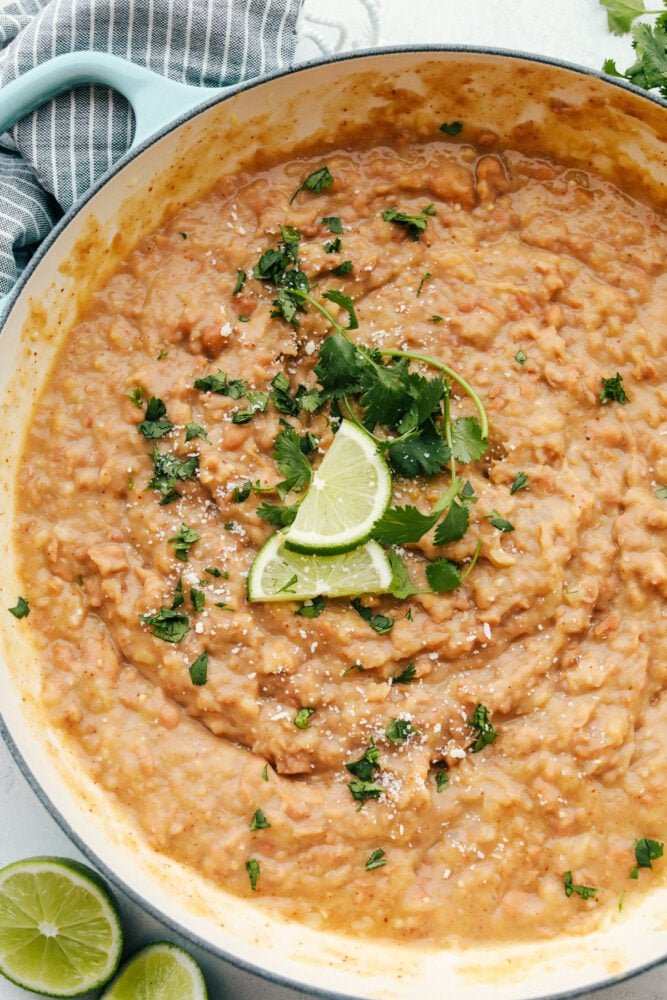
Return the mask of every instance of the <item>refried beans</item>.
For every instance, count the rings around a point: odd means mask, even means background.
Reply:
[[[537,938],[588,930],[661,879],[659,848],[667,833],[667,613],[667,294],[665,222],[656,212],[588,173],[511,151],[491,152],[455,140],[419,144],[399,135],[395,147],[345,150],[321,159],[279,162],[225,181],[142,242],[86,308],[63,350],[34,414],[20,471],[17,533],[29,619],[43,650],[43,701],[53,727],[154,848],[253,904],[311,926],[431,944]],[[292,399],[317,387],[318,350],[332,327],[312,306],[289,322],[275,311],[276,288],[253,275],[259,256],[297,230],[300,265],[318,298],[333,289],[352,299],[360,327],[349,336],[368,347],[418,352],[450,365],[476,389],[489,417],[488,450],[460,471],[474,493],[464,537],[437,547],[431,533],[398,549],[416,592],[404,598],[361,594],[365,618],[349,599],[248,603],[245,584],[250,564],[276,527],[257,513],[263,503],[281,504],[273,442],[288,423],[309,445],[308,461],[317,465],[334,437],[336,407],[279,409],[274,380],[282,372]],[[433,475],[393,476],[393,504],[428,512],[449,485],[448,466]],[[429,593],[424,568],[442,556],[465,572],[479,546],[477,562],[458,588]],[[360,774],[381,791],[355,799],[349,765],[364,760]],[[452,385],[452,416],[473,415],[469,398]],[[388,208],[424,220],[422,227],[385,219]],[[326,164],[333,184],[301,186]],[[382,633],[368,619],[376,614],[393,623]],[[327,307],[347,326],[345,310],[333,299]],[[653,860],[637,867],[636,842]]]

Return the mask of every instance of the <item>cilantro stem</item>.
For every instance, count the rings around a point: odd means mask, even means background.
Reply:
[[[474,567],[478,559],[481,550],[482,544],[481,539],[478,539],[476,547],[473,556],[469,565],[466,569],[461,575],[460,582],[463,583],[470,573]]]
[[[405,358],[420,362],[440,370],[458,384],[470,398],[478,412],[482,437],[488,440],[488,418],[482,401],[477,393],[466,380],[446,364],[419,353],[396,350],[381,350],[380,355],[398,358]]]

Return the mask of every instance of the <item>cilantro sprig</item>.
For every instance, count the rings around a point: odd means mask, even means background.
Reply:
[[[601,6],[607,9],[608,24],[610,31],[619,36],[630,32],[632,36],[632,44],[636,57],[635,62],[623,72],[619,71],[613,59],[606,59],[603,65],[603,71],[610,75],[627,80],[639,88],[649,90],[658,89],[662,96],[667,97],[667,10],[647,9],[643,0],[599,0]],[[645,22],[634,23],[639,17],[658,15],[653,25]]]

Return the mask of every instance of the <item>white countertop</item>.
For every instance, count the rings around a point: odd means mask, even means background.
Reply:
[[[634,60],[629,38],[618,38],[608,33],[605,13],[596,0],[366,0],[372,12],[377,9],[379,33],[373,34],[373,18],[360,0],[306,0],[297,52],[299,62],[318,57],[324,49],[357,49],[373,44],[390,45],[429,43],[475,45],[537,53],[599,70],[605,57],[613,57],[623,70]],[[18,859],[40,854],[83,857],[36,797],[8,750],[0,740],[0,866]],[[293,1000],[303,994],[259,980],[254,981],[207,955],[198,954],[209,983],[210,1000]],[[599,1000],[663,1000],[667,995],[667,965],[626,982],[585,996]],[[172,931],[154,921],[129,900],[119,896],[130,951],[158,937],[178,940]],[[0,1000],[25,1000],[30,995],[0,978]],[[334,20],[344,25],[342,31],[328,23]]]

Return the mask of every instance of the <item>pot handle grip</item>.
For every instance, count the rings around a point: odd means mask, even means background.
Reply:
[[[179,83],[161,76],[148,69],[109,53],[87,51],[64,53],[25,72],[21,76],[2,87],[0,106],[0,134],[47,101],[78,86],[93,84],[108,86],[122,94],[132,106],[135,118],[135,133],[130,148],[135,147],[154,133],[213,97],[222,95],[228,88],[203,88]]]

